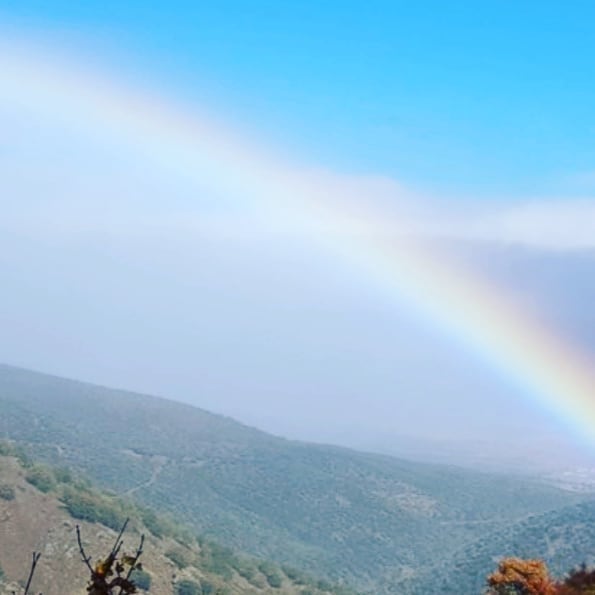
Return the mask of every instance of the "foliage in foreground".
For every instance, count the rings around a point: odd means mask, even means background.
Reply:
[[[584,565],[571,571],[568,575],[561,580],[557,580],[551,576],[546,564],[541,560],[525,560],[518,558],[506,558],[500,562],[498,569],[487,578],[488,588],[486,595],[595,595],[595,569],[588,568]]]
[[[77,524],[76,528],[77,538],[80,555],[90,574],[87,589],[88,595],[132,595],[137,593],[137,586],[133,574],[143,572],[139,559],[143,551],[144,535],[141,535],[139,546],[134,554],[130,555],[125,554],[121,551],[123,543],[122,537],[128,525],[128,518],[123,524],[111,550],[105,558],[99,559],[93,567],[90,562],[91,557],[86,554],[81,537],[80,529]],[[23,591],[23,595],[29,595],[32,581],[41,554],[33,551],[29,575]]]

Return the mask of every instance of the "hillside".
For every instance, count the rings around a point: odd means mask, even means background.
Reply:
[[[18,441],[34,456],[58,466],[69,466],[84,473],[103,486],[174,515],[200,532],[239,550],[303,568],[316,575],[345,580],[362,590],[379,594],[414,592],[428,567],[441,568],[446,555],[480,538],[534,514],[559,508],[577,500],[575,495],[529,480],[406,461],[327,446],[314,445],[280,439],[203,410],[162,399],[81,383],[0,365],[0,436]]]
[[[96,560],[106,555],[112,546],[125,514],[132,519],[124,538],[124,551],[132,553],[138,546],[141,531],[146,539],[142,556],[143,576],[137,576],[138,586],[149,592],[163,595],[176,593],[176,586],[184,581],[195,583],[200,594],[245,595],[330,595],[334,593],[348,595],[349,590],[327,588],[291,569],[284,570],[268,562],[238,557],[214,544],[197,540],[185,534],[178,526],[157,537],[153,532],[155,525],[148,527],[139,519],[139,510],[124,501],[105,495],[63,473],[54,476],[59,478],[50,489],[39,478],[52,476],[51,469],[22,465],[16,457],[0,455],[0,595],[8,595],[28,574],[31,551],[41,552],[41,556],[32,586],[35,593],[42,591],[46,595],[77,595],[83,592],[89,576],[81,559],[75,533],[75,525],[80,525],[86,553]],[[74,494],[81,498],[76,502],[91,501],[101,503],[114,513],[110,527],[98,522],[90,522],[79,518],[84,509],[72,507]]]
[[[487,573],[493,570],[497,561],[504,555],[512,555],[526,559],[543,559],[554,575],[561,577],[570,569],[584,562],[592,566],[595,562],[595,501],[589,501],[534,516],[486,535],[444,560],[442,572],[436,573],[428,573],[420,583],[427,592],[437,592],[454,595],[460,593],[479,593]]]

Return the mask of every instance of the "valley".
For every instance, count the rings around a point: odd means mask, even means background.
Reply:
[[[199,534],[237,551],[291,565],[315,575],[352,586],[362,593],[424,593],[433,580],[448,582],[452,567],[467,550],[484,551],[486,541],[500,544],[489,557],[465,570],[470,585],[482,580],[493,565],[494,556],[507,554],[515,543],[512,536],[533,519],[571,507],[591,498],[589,493],[567,490],[536,478],[480,472],[449,466],[414,462],[335,447],[284,440],[200,409],[159,398],[125,392],[4,366],[0,368],[0,437],[16,442],[29,456],[54,466],[71,468],[106,489],[171,516]]]

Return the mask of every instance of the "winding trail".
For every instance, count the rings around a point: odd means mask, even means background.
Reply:
[[[128,496],[133,494],[142,489],[148,488],[155,483],[163,469],[168,461],[167,457],[158,455],[150,457],[152,465],[152,472],[151,476],[147,481],[140,484],[122,493],[122,495]]]

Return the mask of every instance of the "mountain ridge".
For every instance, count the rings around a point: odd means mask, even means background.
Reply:
[[[558,508],[578,500],[577,496],[530,479],[482,473],[449,466],[412,462],[388,456],[279,438],[189,405],[0,365],[0,435],[23,444],[32,454],[54,465],[67,465],[89,476],[102,487],[131,495],[142,503],[170,513],[202,533],[240,551],[296,565],[313,574],[346,581],[361,590],[376,593],[405,593],[404,586],[443,556],[443,552],[462,548],[481,535],[534,514]]]

